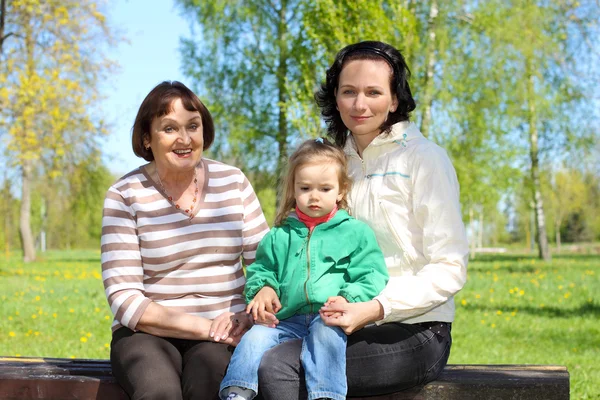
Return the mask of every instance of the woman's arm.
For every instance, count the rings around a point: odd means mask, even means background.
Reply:
[[[463,287],[466,281],[466,269],[469,249],[461,214],[459,198],[459,186],[453,166],[444,150],[436,146],[428,146],[420,151],[411,161],[411,175],[413,190],[411,207],[418,225],[422,231],[422,252],[428,263],[419,269],[415,275],[393,276],[382,294],[376,298],[384,306],[385,321],[402,321],[425,313],[449,300]]]

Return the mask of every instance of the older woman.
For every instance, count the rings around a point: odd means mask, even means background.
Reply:
[[[445,151],[422,135],[414,124],[409,121],[409,113],[416,108],[408,82],[409,71],[401,54],[392,46],[379,42],[362,42],[345,47],[337,55],[316,98],[328,127],[329,134],[347,155],[350,174],[354,181],[349,200],[353,216],[371,226],[384,255],[390,277],[387,287],[372,301],[348,304],[333,298],[320,311],[326,325],[339,326],[349,335],[347,345],[348,396],[361,396],[383,394],[409,388],[436,379],[448,360],[451,344],[451,326],[455,311],[453,297],[465,284],[468,246],[460,211],[458,183],[454,169]],[[299,360],[301,342],[287,342],[266,353],[259,372],[259,382],[265,400],[306,398],[302,370]]]
[[[232,350],[251,323],[244,312],[242,258],[247,265],[254,261],[257,245],[268,229],[259,203],[251,185],[239,169],[203,157],[203,151],[209,148],[214,138],[214,127],[210,113],[194,93],[180,82],[163,82],[154,88],[142,102],[133,127],[132,143],[134,153],[149,162],[122,177],[107,191],[104,207],[102,237],[102,264],[105,293],[114,316],[111,360],[113,374],[132,399],[217,399],[219,384],[225,373]]]

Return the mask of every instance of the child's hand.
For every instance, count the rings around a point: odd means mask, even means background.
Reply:
[[[264,311],[273,314],[277,313],[281,308],[281,304],[277,295],[274,289],[265,285],[256,295],[252,301],[248,305],[246,309],[246,313],[251,313],[255,321],[263,321],[268,319]]]
[[[323,305],[323,307],[327,307],[334,304],[339,304],[348,303],[348,302],[344,297],[340,296],[333,296],[328,298],[327,302]],[[337,318],[342,316],[342,312],[336,311],[320,311],[324,316],[333,318]]]

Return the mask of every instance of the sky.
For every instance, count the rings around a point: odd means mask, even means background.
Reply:
[[[179,53],[179,39],[183,36],[189,36],[189,22],[181,17],[172,0],[110,0],[108,14],[112,26],[119,30],[121,37],[127,38],[107,53],[108,57],[115,60],[120,66],[110,80],[101,86],[106,99],[101,106],[102,115],[110,125],[110,136],[101,142],[105,163],[114,174],[119,176],[145,163],[143,159],[136,157],[131,149],[131,129],[138,109],[143,99],[151,89],[163,80],[178,80],[191,87],[191,82],[181,73],[181,57]]]

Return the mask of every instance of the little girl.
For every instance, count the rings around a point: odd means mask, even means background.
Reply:
[[[332,296],[339,296],[350,302],[364,302],[372,299],[384,289],[388,280],[387,268],[373,232],[367,225],[348,215],[346,196],[350,188],[345,154],[328,141],[320,139],[305,141],[290,158],[288,173],[284,181],[282,202],[277,215],[274,228],[263,238],[258,248],[255,262],[248,267],[246,289],[247,311],[256,319],[265,319],[265,312],[276,314],[279,321],[274,328],[256,324],[242,338],[233,355],[220,389],[221,399],[251,400],[258,394],[258,370],[263,354],[272,347],[292,339],[303,338],[301,360],[305,373],[309,400],[323,398],[345,400],[347,391],[346,376],[346,335],[340,328],[324,325],[318,311]]]

